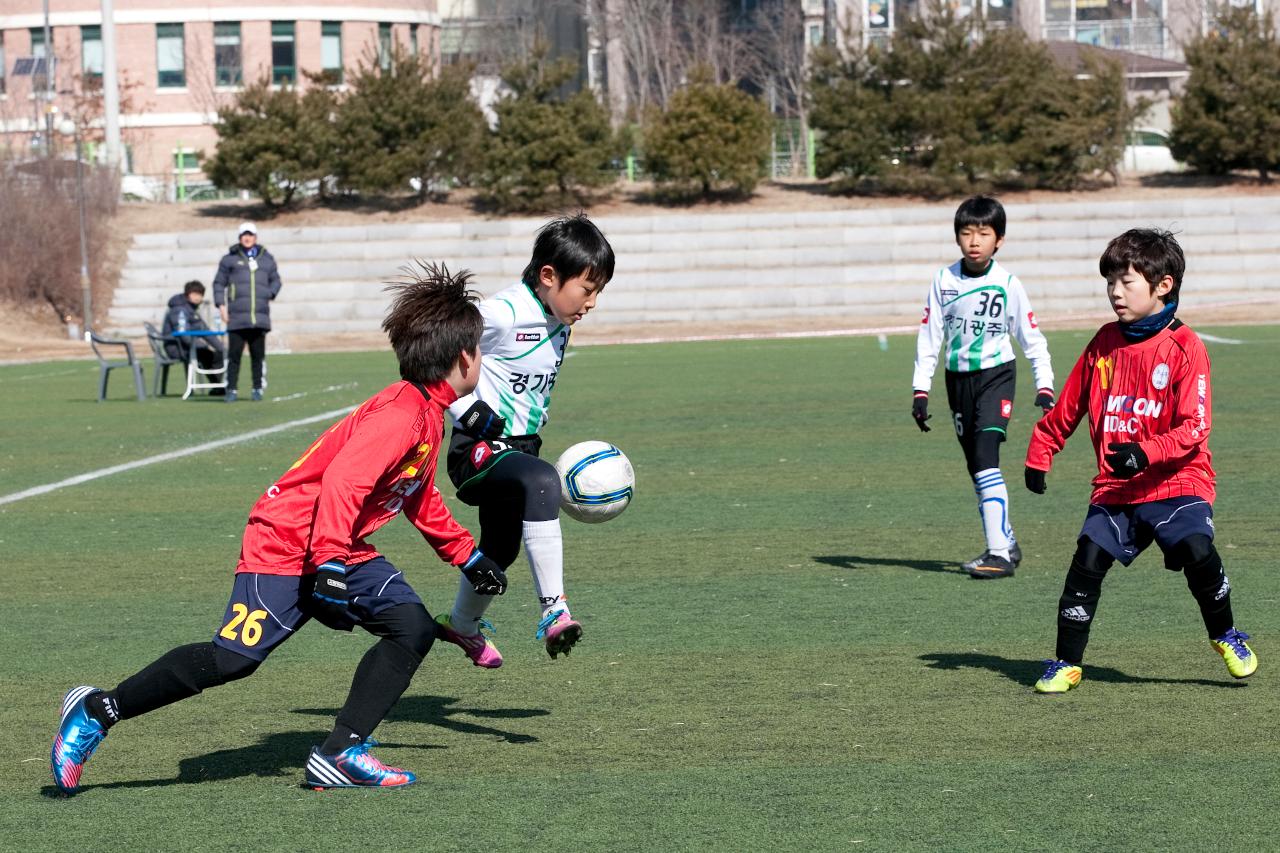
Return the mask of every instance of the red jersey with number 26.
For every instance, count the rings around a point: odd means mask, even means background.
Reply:
[[[460,566],[475,548],[471,535],[453,518],[434,483],[438,451],[442,441],[444,412],[457,395],[445,381],[425,386],[425,393],[407,380],[391,384],[321,435],[252,507],[236,571],[283,575],[309,574],[330,558],[356,564],[378,556],[377,550],[364,539],[402,511],[444,561]]]
[[[1211,427],[1211,396],[1210,363],[1203,343],[1190,328],[1176,321],[1146,341],[1128,342],[1116,322],[1103,326],[1086,348],[1067,379],[1055,408],[1035,424],[1026,460],[1027,467],[1049,472],[1053,458],[1086,415],[1099,469],[1090,502],[1110,505],[1143,503],[1191,495],[1211,502],[1215,499],[1214,474],[1207,442]],[[1131,479],[1116,478],[1104,460],[1110,443],[1139,443],[1150,465]]]

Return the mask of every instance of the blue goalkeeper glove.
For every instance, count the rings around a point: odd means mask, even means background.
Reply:
[[[507,426],[506,419],[496,414],[489,405],[482,401],[477,401],[463,413],[458,422],[458,429],[463,433],[478,439],[496,439],[502,436]]]
[[[480,595],[503,595],[507,586],[507,581],[504,570],[494,561],[476,548],[468,559],[460,568],[467,581],[471,583],[474,591]]]
[[[351,631],[356,622],[348,610],[348,594],[346,582],[347,565],[337,560],[330,560],[318,567],[310,608],[310,614],[324,625],[337,630]]]

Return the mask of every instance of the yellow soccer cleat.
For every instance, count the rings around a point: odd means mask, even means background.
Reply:
[[[1211,640],[1212,647],[1223,657],[1229,672],[1234,678],[1241,679],[1248,677],[1256,671],[1258,663],[1257,656],[1245,641],[1250,637],[1234,627],[1220,637]]]
[[[1046,660],[1046,670],[1034,686],[1036,693],[1049,694],[1065,693],[1078,685],[1082,677],[1082,668],[1077,665],[1073,665],[1061,660]]]

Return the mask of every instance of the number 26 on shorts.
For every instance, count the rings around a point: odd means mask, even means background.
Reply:
[[[239,603],[232,603],[231,608],[234,614],[230,621],[219,632],[220,637],[233,642],[238,642],[246,647],[253,647],[261,640],[263,632],[262,620],[267,614],[266,610],[258,609],[250,611],[246,605]]]

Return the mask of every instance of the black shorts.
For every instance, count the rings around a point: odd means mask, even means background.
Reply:
[[[972,440],[978,433],[989,430],[998,431],[1002,438],[1007,435],[1007,428],[1012,412],[1016,382],[1015,362],[1011,361],[996,367],[970,372],[945,371],[945,382],[949,406],[957,436],[963,442]]]
[[[454,430],[452,435],[446,461],[447,472],[457,491],[458,498],[469,505],[476,506],[480,503],[476,488],[497,460],[511,453],[521,452],[537,457],[540,452],[542,441],[539,435],[516,436],[484,441]]]
[[[315,575],[281,575],[244,572],[237,573],[221,627],[213,640],[216,645],[260,662],[311,618],[307,608],[315,582]],[[402,604],[422,604],[421,600],[400,572],[386,558],[377,558],[349,567],[346,577],[349,599],[348,610],[357,623],[369,620],[388,608]]]
[[[1200,497],[1187,496],[1133,505],[1090,505],[1080,535],[1091,540],[1126,567],[1153,542],[1167,555],[1175,545],[1192,535],[1202,535],[1214,539],[1213,510],[1210,502]],[[1180,570],[1182,565],[1170,565],[1166,558],[1166,568]]]

